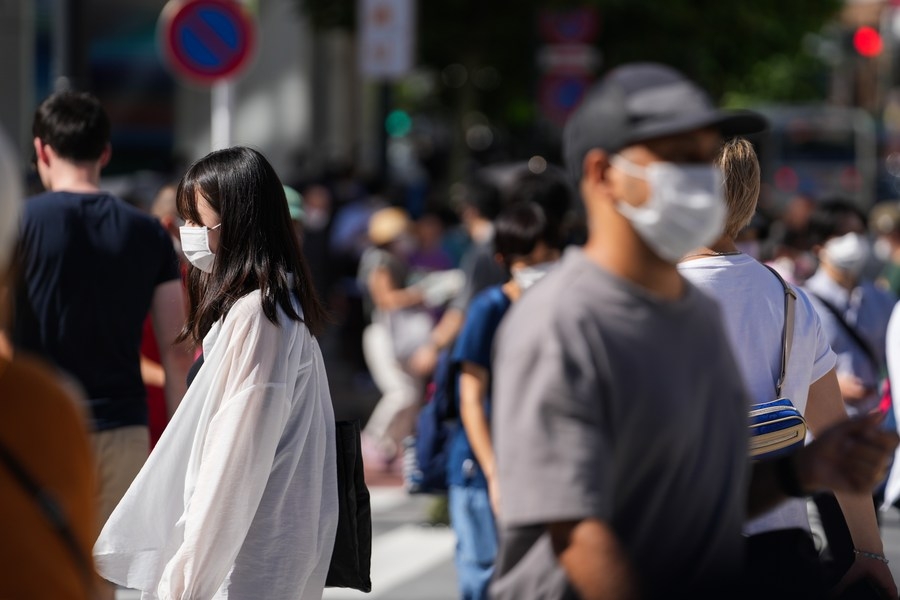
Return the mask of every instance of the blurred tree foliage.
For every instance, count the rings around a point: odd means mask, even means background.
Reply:
[[[811,70],[825,68],[803,51],[803,40],[807,33],[816,32],[841,8],[842,0],[754,0],[750,2],[725,2],[718,0],[520,0],[513,2],[498,0],[423,0],[417,3],[419,30],[418,44],[420,64],[440,69],[454,62],[471,67],[494,66],[502,75],[508,101],[530,91],[535,77],[536,24],[538,11],[593,6],[600,12],[601,24],[598,46],[602,54],[604,70],[625,62],[651,59],[673,65],[705,85],[717,99],[727,92],[750,98],[795,99],[821,93]],[[356,0],[297,0],[317,28],[355,28]]]
[[[538,14],[541,10],[562,11],[583,7],[595,7],[601,19],[597,45],[601,58],[600,72],[630,61],[660,61],[678,68],[707,88],[716,100],[733,105],[773,102],[825,99],[828,67],[803,49],[806,35],[820,32],[842,6],[842,0],[754,0],[750,2],[725,2],[721,0],[487,0],[421,0],[416,3],[418,14],[417,62],[442,74],[448,65],[463,64],[470,76],[463,86],[439,85],[438,105],[461,116],[477,109],[494,123],[502,123],[506,132],[519,141],[523,153],[534,138],[538,72],[535,55],[542,42],[537,35]],[[317,28],[354,29],[357,0],[296,0]],[[473,85],[473,74],[490,66],[499,76],[499,85],[488,87]]]
[[[750,101],[762,99],[774,101],[808,99],[825,96],[820,74],[827,67],[804,51],[804,39],[811,33],[817,33],[837,12],[843,3],[839,0],[755,0],[751,2],[718,2],[714,0],[684,0],[661,2],[650,0],[607,0],[598,3],[605,16],[601,45],[608,66],[635,60],[658,60],[676,66],[701,83],[719,100],[727,94]]]

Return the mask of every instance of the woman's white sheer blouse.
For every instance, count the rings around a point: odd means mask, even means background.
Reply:
[[[148,461],[104,527],[93,551],[100,575],[125,587],[143,590],[142,599],[174,599],[244,598],[291,599],[321,598],[334,541],[338,515],[333,413],[324,366],[318,345],[304,324],[289,320],[279,308],[279,327],[270,322],[262,313],[259,291],[239,300],[224,319],[215,325],[203,341],[204,363]]]

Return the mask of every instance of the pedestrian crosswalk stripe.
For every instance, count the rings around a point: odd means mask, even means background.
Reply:
[[[372,512],[375,515],[392,510],[409,501],[410,497],[403,487],[374,487],[370,489],[370,504]]]

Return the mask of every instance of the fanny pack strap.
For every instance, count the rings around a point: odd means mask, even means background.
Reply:
[[[787,366],[791,350],[794,327],[794,315],[795,309],[796,293],[775,269],[768,265],[763,265],[767,267],[779,281],[784,289],[784,324],[782,335],[781,368],[780,375],[776,385],[776,398],[781,398],[782,390],[786,376]]]

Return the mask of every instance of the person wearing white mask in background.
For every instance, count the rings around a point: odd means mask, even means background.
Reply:
[[[812,250],[817,257],[819,265],[816,271],[802,286],[819,315],[827,340],[836,356],[835,370],[846,410],[850,416],[867,414],[878,409],[882,399],[882,382],[886,367],[886,336],[889,319],[897,299],[891,292],[881,289],[865,276],[867,269],[872,263],[874,253],[873,244],[868,236],[865,214],[852,202],[839,198],[824,200],[811,213],[808,225],[808,235]],[[848,528],[845,507],[838,507],[834,495],[822,494],[808,503],[810,528],[821,555],[836,565],[853,562],[854,542]]]
[[[814,252],[818,255],[819,267],[803,286],[819,315],[830,344],[837,356],[836,366],[839,383],[848,414],[853,415],[866,413],[878,407],[880,399],[880,384],[885,366],[885,338],[890,315],[897,298],[862,276],[872,257],[872,244],[867,234],[865,215],[852,203],[835,198],[817,206],[810,218],[809,232]]]
[[[494,222],[494,245],[497,260],[510,275],[506,283],[486,288],[474,297],[468,309],[463,327],[450,356],[450,380],[454,382],[455,396],[461,423],[449,445],[447,470],[448,476],[448,505],[451,524],[457,537],[455,562],[461,597],[471,600],[486,599],[497,548],[496,518],[498,514],[499,495],[493,446],[491,440],[491,358],[494,336],[506,311],[552,268],[559,256],[559,249],[547,242],[558,238],[551,230],[543,209],[535,202],[519,202],[504,209]]]

